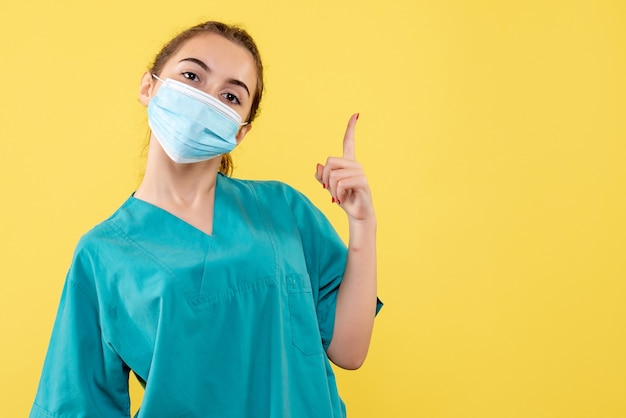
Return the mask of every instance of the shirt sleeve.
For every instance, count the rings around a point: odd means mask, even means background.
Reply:
[[[346,245],[323,213],[305,196],[291,188],[293,194],[290,203],[299,228],[309,275],[315,301],[320,333],[325,351],[331,343],[334,328],[337,294],[345,269],[348,251]],[[381,309],[382,303],[378,299],[376,313]]]
[[[30,418],[101,417],[130,417],[130,401],[128,391],[128,369],[120,358],[103,340],[101,331],[98,302],[94,286],[89,285],[94,281],[89,279],[90,266],[85,266],[84,257],[79,256],[75,257],[66,279],[34,403],[30,414]]]

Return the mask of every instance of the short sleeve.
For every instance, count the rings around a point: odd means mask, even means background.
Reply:
[[[128,369],[121,360],[103,340],[101,331],[98,304],[94,291],[87,286],[86,268],[82,265],[80,255],[75,260],[67,276],[63,290],[36,397],[30,414],[30,418],[100,417],[109,418],[130,416],[130,402],[128,392]]]
[[[343,241],[326,217],[306,196],[290,188],[292,194],[290,204],[300,231],[307,268],[313,290],[313,294],[315,301],[320,332],[324,349],[328,348],[332,339],[334,329],[337,293],[342,280],[345,269],[348,251]],[[381,309],[382,303],[378,299],[376,313]]]

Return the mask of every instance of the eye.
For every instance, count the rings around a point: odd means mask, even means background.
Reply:
[[[199,81],[199,77],[194,73],[187,71],[182,73],[183,77],[189,80],[194,81]]]
[[[221,96],[225,99],[230,103],[235,104],[240,104],[240,101],[237,96],[231,93],[225,93]]]

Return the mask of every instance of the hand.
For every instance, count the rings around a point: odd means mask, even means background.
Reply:
[[[349,121],[343,141],[343,157],[329,157],[325,165],[317,164],[315,177],[331,195],[332,202],[337,203],[342,207],[351,221],[374,221],[375,217],[369,185],[361,165],[355,159],[354,133],[359,114],[353,114]]]

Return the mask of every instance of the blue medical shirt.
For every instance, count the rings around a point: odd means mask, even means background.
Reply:
[[[235,180],[219,174],[216,186],[213,234],[208,235],[162,209],[131,196],[112,216],[81,238],[68,273],[31,417],[130,417],[128,378],[131,369],[146,388],[138,417],[256,417],[345,417],[345,407],[337,392],[335,378],[325,351],[333,335],[337,291],[344,271],[347,248],[322,213],[304,196],[283,183]]]

